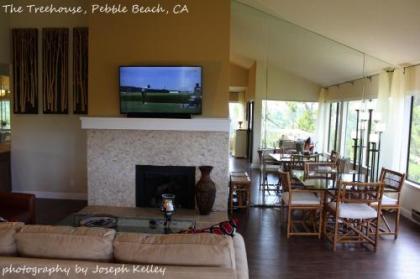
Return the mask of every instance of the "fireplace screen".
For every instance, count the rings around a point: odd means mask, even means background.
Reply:
[[[136,207],[146,207],[159,208],[161,204],[161,194],[166,193],[175,194],[176,196],[175,202],[176,208],[194,209],[195,207],[194,191],[195,181],[195,167],[175,166],[162,166],[138,165],[136,168]]]

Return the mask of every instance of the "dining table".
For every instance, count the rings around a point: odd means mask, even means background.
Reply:
[[[269,153],[270,158],[279,163],[278,164],[291,162],[293,157],[297,158],[298,161],[313,161],[317,162],[325,155],[318,153],[305,154],[303,153],[289,153]]]
[[[291,170],[292,177],[298,181],[299,181],[301,186],[305,189],[318,190],[333,190],[337,188],[337,181],[356,182],[365,182],[365,174],[359,174],[353,171],[349,171],[341,174],[335,174],[338,176],[336,179],[324,178],[313,178],[305,179],[304,170]],[[336,173],[336,171],[331,171]]]

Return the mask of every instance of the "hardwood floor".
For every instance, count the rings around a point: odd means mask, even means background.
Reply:
[[[380,242],[377,253],[369,251],[362,247],[341,247],[334,253],[326,240],[320,240],[315,237],[293,237],[287,241],[285,227],[282,223],[281,209],[273,208],[251,208],[235,214],[240,220],[240,233],[244,236],[247,249],[250,273],[250,278],[297,278],[371,278],[394,279],[401,278],[408,279],[420,278],[420,228],[404,218],[401,221],[401,235],[396,241],[391,237],[383,237]]]
[[[255,207],[239,211],[234,213],[240,220],[239,232],[244,236],[247,250],[250,274],[250,279],[289,278],[298,279],[309,278],[313,279],[317,278],[370,279],[378,278],[385,279],[409,279],[420,278],[420,227],[406,219],[402,217],[400,237],[396,241],[391,237],[383,237],[380,242],[377,253],[368,251],[362,247],[338,247],[337,252],[333,252],[331,248],[325,240],[309,237],[294,237],[287,241],[282,219],[282,210],[279,206],[274,208]],[[37,212],[38,222],[44,224],[55,224],[60,220],[71,213],[79,210],[87,204],[83,201],[68,201],[37,199]],[[261,191],[258,190],[258,183],[253,182],[253,203],[257,204],[262,202]],[[239,161],[231,161],[231,169],[244,170],[250,168],[245,160]],[[251,176],[258,177],[258,173],[254,171]]]

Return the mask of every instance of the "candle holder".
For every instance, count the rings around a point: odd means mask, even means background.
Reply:
[[[164,222],[165,227],[169,227],[170,221],[171,223],[171,218],[173,214],[175,211],[175,202],[174,204],[175,198],[176,196],[173,194],[162,194],[162,201],[161,210],[163,214],[165,219],[165,224]]]

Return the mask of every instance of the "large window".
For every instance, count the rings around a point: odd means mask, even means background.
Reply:
[[[331,103],[329,107],[329,117],[328,146],[328,151],[332,151],[333,150],[337,151],[337,147],[338,133],[337,133],[339,114],[339,108],[340,106],[338,102],[334,103]]]
[[[346,158],[350,158],[348,159],[353,160],[354,156],[354,147],[353,149],[354,142],[352,138],[352,133],[354,134],[356,132],[357,124],[357,114],[356,109],[360,109],[361,105],[361,101],[349,101],[351,102],[347,102],[347,111],[345,131],[344,138],[344,145],[343,156]]]
[[[296,102],[274,101],[267,100],[262,102],[262,130],[261,144],[266,147],[273,147],[278,146],[279,139],[283,136],[290,139],[306,139],[309,137],[314,138],[315,133],[318,109],[318,103],[310,102]]]
[[[369,108],[373,108],[372,114],[371,131],[375,131],[375,110],[377,102],[376,99],[366,101],[363,105],[361,100],[353,101],[346,102],[347,107],[347,111],[345,123],[344,136],[344,143],[343,156],[353,161],[354,157],[354,142],[353,138],[356,134],[357,122],[357,114],[356,109],[362,109],[366,110]],[[366,129],[363,134],[363,142],[366,143],[367,139],[367,134]],[[364,163],[365,161],[366,147],[365,147],[362,154],[362,162]],[[361,118],[362,116],[362,112],[359,112],[359,118]],[[361,123],[359,119],[359,126]],[[360,137],[360,132],[358,136]]]
[[[408,156],[407,175],[408,180],[418,183],[420,183],[420,98],[414,97],[412,98],[411,121],[410,132],[410,136],[409,140],[410,140]]]

